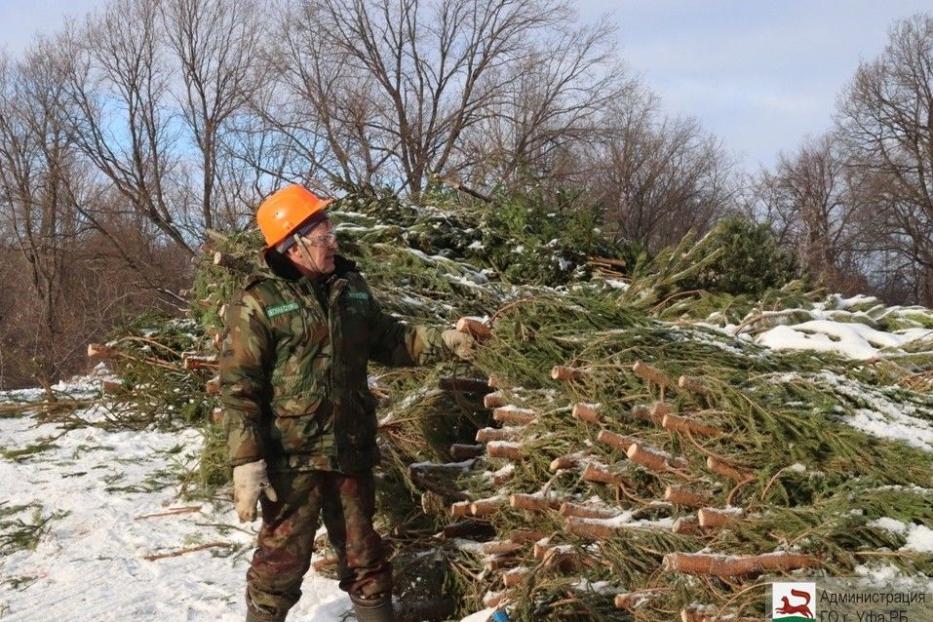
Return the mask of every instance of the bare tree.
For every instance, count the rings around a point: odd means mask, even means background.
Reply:
[[[85,362],[84,347],[89,340],[102,337],[126,310],[158,306],[169,288],[180,286],[187,258],[148,219],[135,210],[122,209],[126,199],[110,185],[103,183],[95,166],[83,154],[73,135],[74,102],[68,88],[72,55],[68,36],[39,41],[15,64],[0,59],[0,228],[5,242],[0,247],[0,271],[4,276],[4,294],[16,303],[0,302],[0,345],[4,350],[0,382],[21,385],[47,384],[67,373],[78,372]],[[165,253],[159,247],[170,243],[173,252]]]
[[[241,229],[254,223],[253,213],[261,198],[267,195],[270,187],[285,181],[301,181],[310,186],[317,186],[312,182],[314,175],[303,174],[300,168],[301,157],[298,150],[305,148],[305,143],[297,141],[283,131],[281,117],[271,112],[277,108],[272,102],[276,99],[276,93],[270,89],[259,89],[250,95],[248,108],[230,117],[220,148],[219,168],[223,184],[220,200],[219,215],[223,216],[224,226],[236,229]]]
[[[773,172],[763,171],[756,186],[760,209],[785,244],[795,248],[803,266],[812,274],[821,278],[830,285],[840,287],[844,273],[851,273],[857,261],[855,254],[858,250],[860,238],[864,239],[867,232],[859,232],[861,202],[857,180],[853,178],[837,143],[831,135],[826,135],[803,145],[793,156],[781,155]]]
[[[348,62],[347,53],[330,38],[318,35],[326,30],[319,3],[283,3],[279,5],[283,16],[280,29],[281,37],[270,60],[269,70],[277,76],[275,93],[262,93],[254,97],[255,108],[266,127],[273,128],[277,136],[271,139],[279,145],[276,167],[288,177],[303,179],[313,185],[323,179],[337,185],[375,185],[383,182],[379,175],[394,148],[394,144],[384,142],[391,132],[385,125],[387,108],[373,96],[377,88],[373,77],[357,64]]]
[[[568,29],[562,25],[573,21],[567,5],[555,0],[443,0],[431,3],[414,0],[316,0],[297,4],[287,16],[279,64],[282,83],[293,114],[282,127],[301,142],[310,134],[325,139],[324,158],[309,152],[306,160],[317,162],[335,180],[352,183],[397,183],[416,199],[432,176],[459,172],[477,165],[476,138],[465,142],[464,136],[489,118],[509,118],[512,135],[487,149],[489,154],[509,142],[503,169],[514,168],[529,154],[542,149],[548,135],[579,120],[587,106],[594,109],[607,97],[604,87],[612,81],[609,74],[593,79],[607,59],[608,28]],[[524,91],[534,96],[517,104],[511,97],[522,79],[536,88]]]
[[[933,305],[933,15],[917,15],[897,23],[890,32],[889,42],[883,54],[875,61],[861,64],[841,103],[838,118],[838,131],[847,148],[849,164],[863,178],[867,201],[875,211],[875,226],[881,239],[878,248],[885,258],[899,258],[884,264],[900,276],[906,271],[914,283],[912,297],[918,301]]]
[[[473,184],[484,186],[502,185],[509,186],[532,182],[559,184],[583,173],[581,163],[576,157],[566,157],[577,143],[589,141],[600,132],[598,117],[612,104],[627,98],[627,94],[635,88],[635,83],[626,77],[621,65],[616,60],[613,44],[614,29],[608,21],[592,26],[555,28],[541,43],[528,50],[525,59],[502,69],[513,73],[506,88],[490,102],[487,113],[472,127],[466,128],[457,149],[457,165]]]
[[[636,240],[653,249],[675,243],[689,230],[704,231],[730,207],[734,190],[731,183],[731,165],[717,139],[707,133],[693,119],[673,119],[659,115],[657,98],[641,89],[631,89],[623,100],[610,107],[600,121],[598,137],[580,157],[587,171],[586,188],[604,207],[608,221],[620,238]]]
[[[126,208],[143,215],[182,251],[193,254],[190,236],[185,235],[184,215],[179,204],[177,187],[173,187],[172,176],[179,165],[178,154],[172,151],[178,135],[173,131],[169,103],[170,72],[159,38],[161,25],[155,0],[115,0],[102,15],[88,21],[85,30],[70,33],[70,42],[73,52],[67,83],[73,111],[72,132],[76,142],[86,156],[122,196]]]
[[[50,42],[42,42],[33,49],[13,68],[4,62],[0,79],[0,204],[7,219],[7,229],[15,237],[16,247],[26,261],[32,295],[39,303],[29,307],[36,314],[35,331],[32,343],[34,361],[41,381],[47,384],[55,377],[64,279],[68,270],[67,251],[79,234],[82,224],[73,203],[81,173],[62,113],[65,96],[62,77],[54,45]]]
[[[296,180],[326,192],[337,187],[390,187],[419,201],[433,178],[457,176],[479,186],[518,189],[534,184],[590,191],[624,235],[657,246],[676,240],[689,227],[705,228],[729,200],[728,165],[717,142],[692,121],[664,118],[655,101],[624,75],[615,55],[611,26],[580,26],[567,0],[221,0],[113,0],[103,11],[67,28],[53,43],[36,46],[20,64],[0,63],[0,225],[17,243],[0,247],[0,275],[29,274],[18,286],[41,312],[36,319],[21,313],[9,324],[18,307],[0,299],[4,325],[29,328],[29,346],[44,362],[43,375],[51,380],[90,334],[99,334],[121,307],[183,305],[178,293],[207,228],[240,228],[252,223],[252,209],[273,185]],[[2,344],[15,332],[0,330]]]
[[[260,50],[260,24],[257,4],[251,0],[232,3],[221,0],[165,0],[161,5],[167,39],[179,66],[183,85],[180,101],[181,116],[200,157],[200,180],[180,184],[181,194],[199,210],[203,227],[213,228],[216,209],[227,197],[217,191],[218,182],[227,171],[221,161],[224,154],[221,143],[224,138],[225,127],[237,113],[245,108],[252,93],[262,88],[262,76],[254,62]],[[192,192],[191,186],[200,185],[200,193]],[[236,212],[227,205],[226,213]]]

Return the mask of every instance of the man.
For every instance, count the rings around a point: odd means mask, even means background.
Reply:
[[[374,492],[372,469],[377,460],[375,401],[367,387],[367,361],[371,359],[387,365],[414,365],[434,359],[446,349],[468,357],[473,338],[458,332],[404,324],[382,312],[354,263],[338,255],[335,233],[326,213],[329,202],[294,184],[273,194],[258,207],[257,222],[266,242],[265,259],[275,276],[252,277],[228,309],[220,373],[227,440],[234,481],[234,501],[241,521],[255,520],[257,499],[261,505],[262,523],[256,551],[247,574],[247,622],[280,622],[300,597],[300,585],[309,565],[320,514],[337,555],[340,587],[348,592],[360,622],[393,622],[391,569],[380,537],[373,528]]]

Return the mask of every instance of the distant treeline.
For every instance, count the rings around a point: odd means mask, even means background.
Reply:
[[[0,387],[45,383],[81,368],[84,345],[145,310],[178,310],[208,229],[243,230],[262,197],[284,182],[299,182],[325,193],[368,190],[398,194],[416,203],[435,200],[440,181],[455,182],[489,196],[572,191],[587,208],[597,208],[610,235],[655,251],[680,239],[689,230],[705,231],[724,216],[742,213],[770,224],[781,242],[835,291],[877,293],[890,302],[933,302],[933,16],[918,15],[895,24],[882,57],[862,64],[838,102],[836,130],[780,157],[776,168],[741,176],[718,140],[693,119],[666,116],[657,97],[625,70],[610,23],[580,24],[570,3],[553,0],[443,0],[436,2],[380,0],[114,0],[106,9],[37,42],[16,58],[0,57],[0,246]]]

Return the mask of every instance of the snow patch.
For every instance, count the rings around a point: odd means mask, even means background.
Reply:
[[[461,622],[488,622],[497,610],[497,608],[493,607],[480,610],[461,619]]]
[[[927,553],[933,553],[933,530],[925,526],[911,523],[907,523],[888,517],[884,517],[868,522],[868,527],[873,527],[880,528],[905,537],[906,541],[900,550]]]
[[[874,437],[900,441],[924,451],[933,452],[933,423],[914,415],[919,414],[914,406],[903,401],[893,401],[878,391],[873,391],[845,378],[831,372],[825,371],[815,377],[830,385],[836,393],[846,396],[855,402],[869,407],[855,409],[852,414],[842,417],[845,423]]]
[[[618,279],[610,278],[606,278],[602,280],[610,287],[614,289],[618,289],[624,291],[629,290],[630,284],[624,281]]]
[[[110,431],[91,426],[66,431],[54,423],[37,424],[31,417],[0,418],[0,444],[9,449],[25,447],[56,436],[44,451],[14,460],[0,460],[0,483],[5,508],[33,504],[18,517],[29,522],[34,510],[50,520],[35,550],[16,550],[0,559],[3,580],[16,579],[18,587],[5,582],[0,588],[0,614],[5,622],[45,622],[50,619],[83,622],[146,620],[157,622],[196,621],[241,622],[246,614],[242,594],[258,523],[240,524],[230,502],[179,501],[177,472],[197,459],[204,441],[196,431]],[[302,584],[303,597],[289,617],[314,622],[338,622],[350,607],[349,600],[334,581],[310,572]],[[56,385],[56,390],[78,395],[96,388],[97,380],[90,378]],[[40,390],[0,393],[0,401],[44,398]],[[107,408],[96,407],[75,413],[84,421],[95,422],[106,416]],[[224,545],[151,560],[147,556],[176,553],[212,542]],[[186,506],[198,509],[165,513]]]

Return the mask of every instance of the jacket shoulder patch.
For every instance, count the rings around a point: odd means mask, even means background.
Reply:
[[[267,317],[271,319],[279,315],[290,312],[299,310],[300,307],[298,302],[293,301],[291,302],[267,307],[265,310]]]

